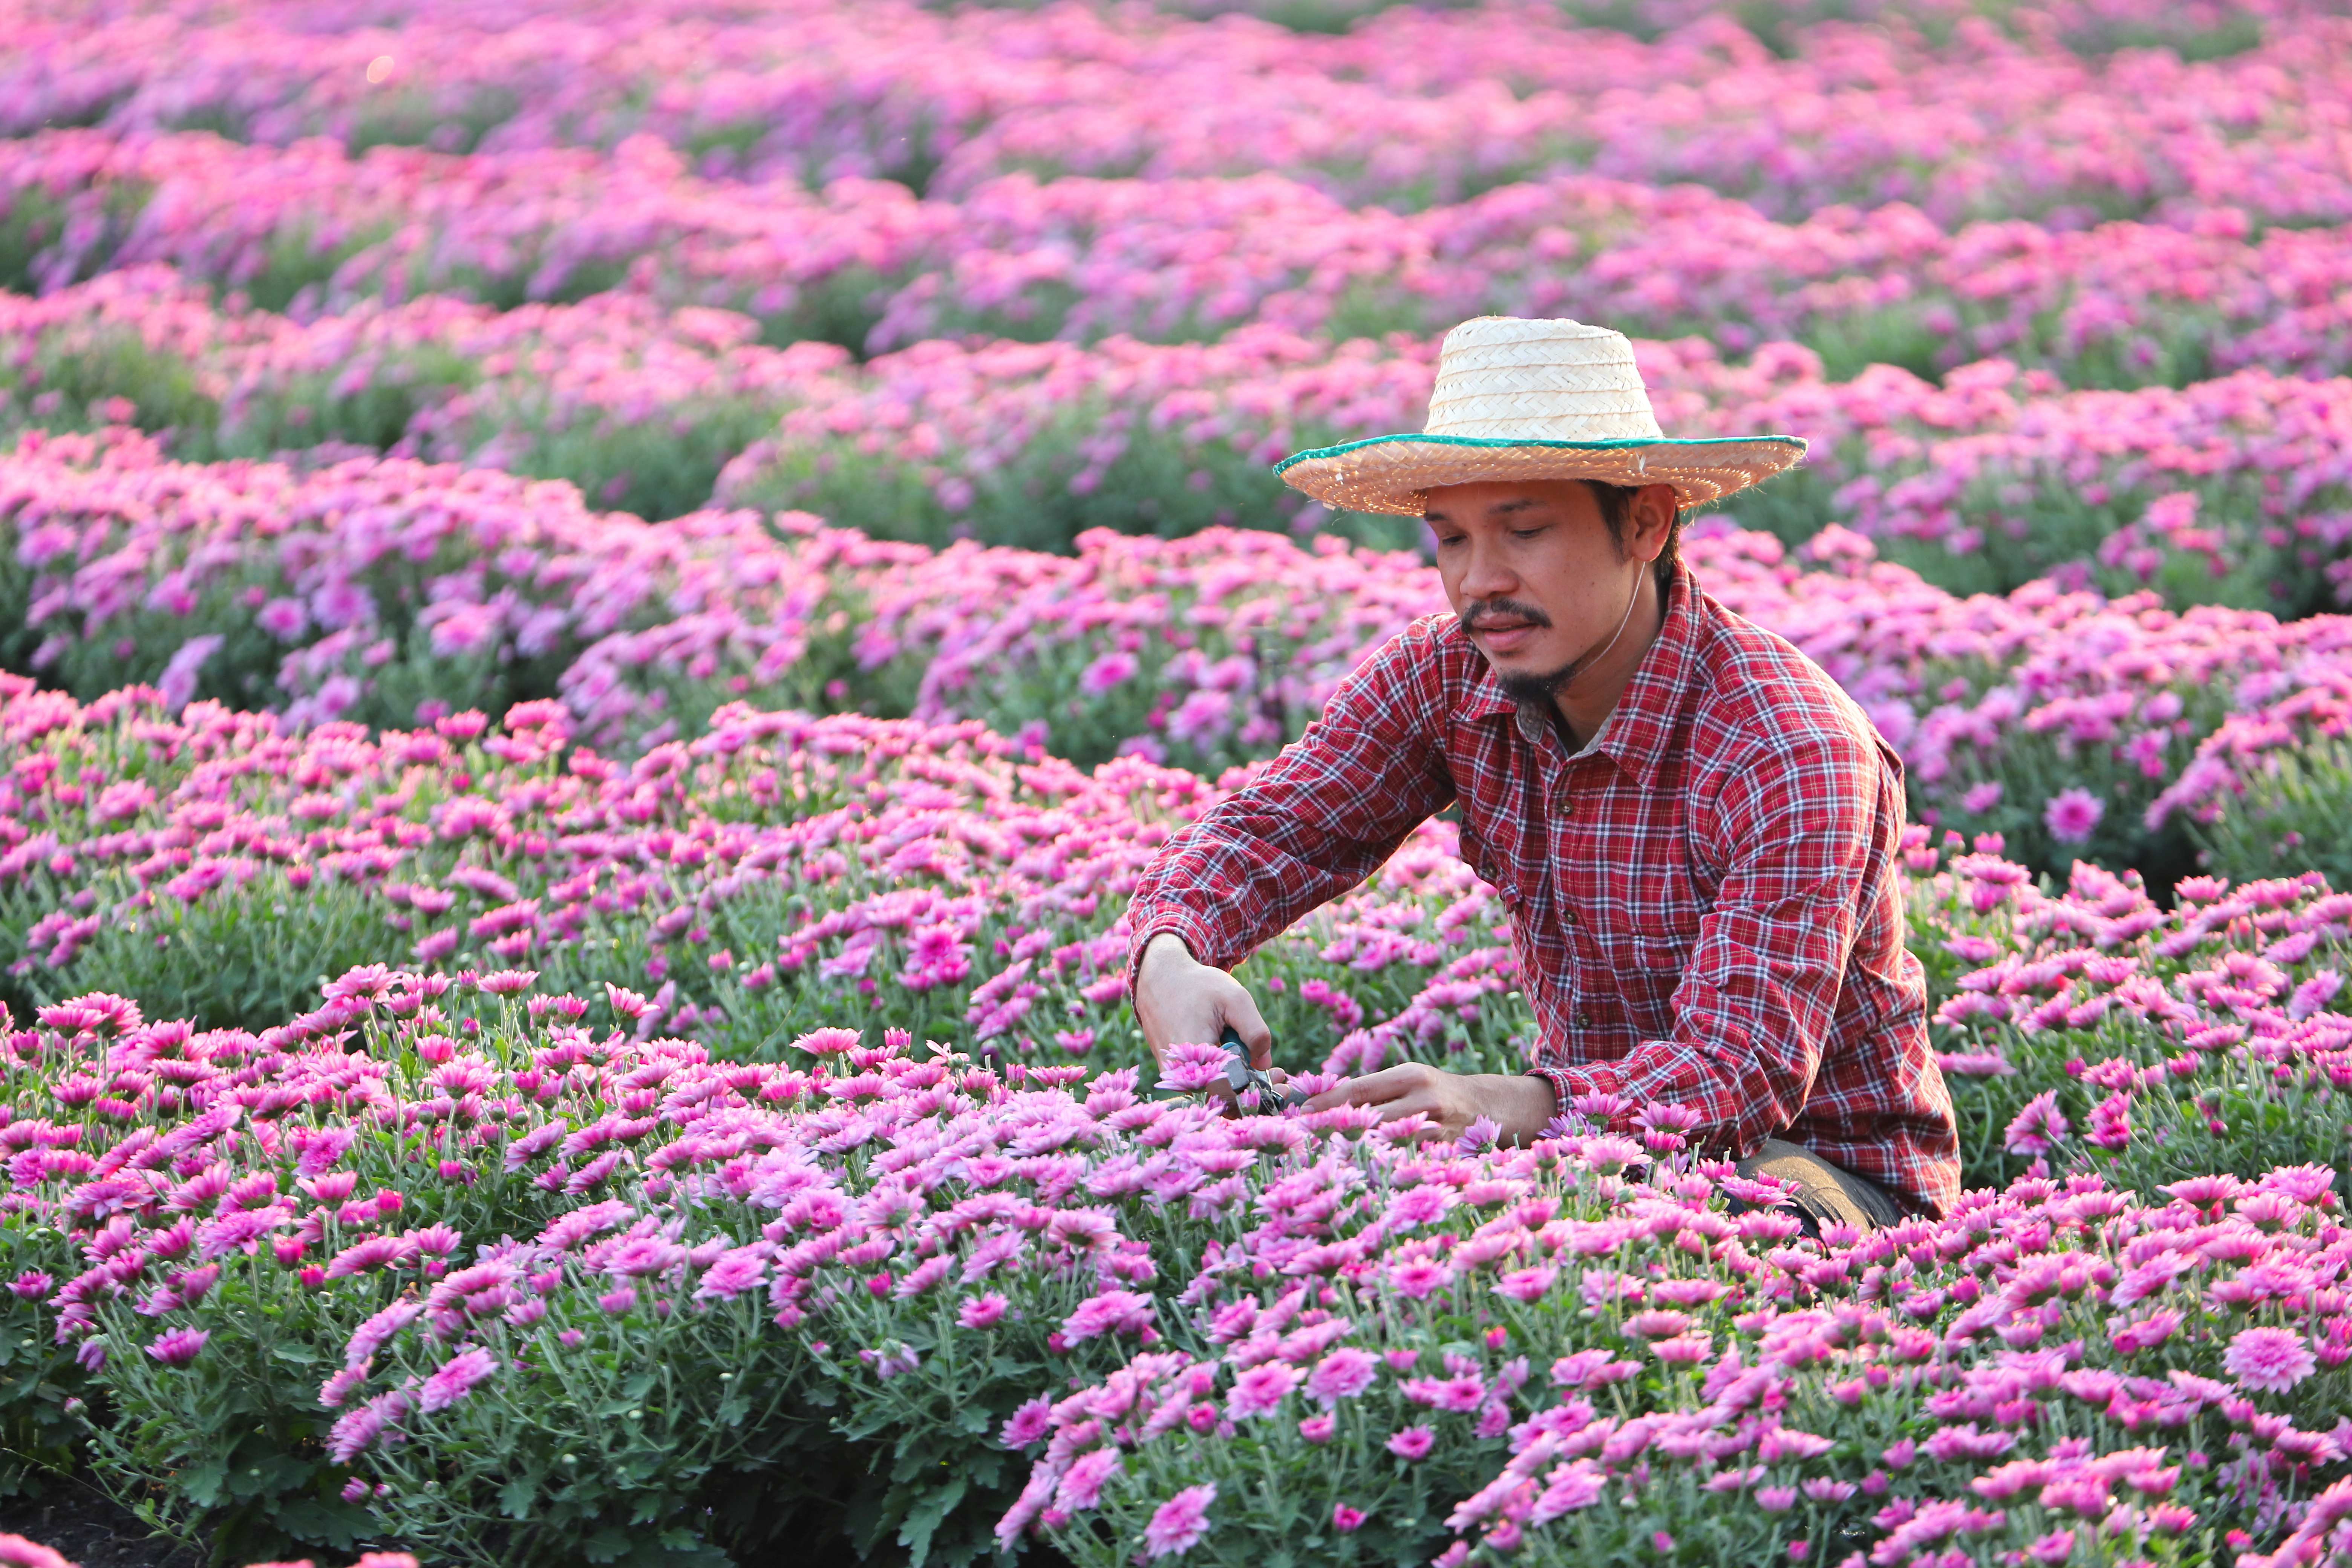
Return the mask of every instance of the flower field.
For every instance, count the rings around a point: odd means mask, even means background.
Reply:
[[[590,4],[0,1],[0,1507],[91,1482],[156,1530],[230,1564],[1351,1564],[2309,1565],[2352,1557],[2352,24],[2305,0],[1380,5],[1351,0],[1017,5]],[[1807,465],[1689,522],[1681,551],[1709,593],[1811,655],[1855,697],[1906,764],[1906,910],[1969,1189],[1950,1214],[1805,1236],[1785,1194],[1691,1142],[1695,1112],[1585,1095],[1526,1148],[1340,1110],[1215,1110],[1213,1047],[1151,1063],[1128,1002],[1128,897],[1156,849],[1305,731],[1351,668],[1444,599],[1417,525],[1308,505],[1268,471],[1293,449],[1421,426],[1444,328],[1481,312],[1575,316],[1627,331],[1666,431],[1807,437]],[[1507,911],[1441,819],[1237,971],[1310,1089],[1404,1060],[1508,1072],[1534,1043]],[[47,1546],[0,1532],[0,1563],[60,1568]]]

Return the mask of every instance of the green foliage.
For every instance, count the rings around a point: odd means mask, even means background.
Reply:
[[[29,345],[31,352],[0,359],[0,436],[31,426],[51,430],[89,430],[117,424],[133,424],[144,430],[173,433],[193,450],[207,451],[222,419],[219,403],[194,361],[171,348],[149,343],[131,327],[99,323],[73,334],[44,334]]]
[[[111,1420],[89,1424],[89,1460],[116,1500],[154,1530],[181,1540],[209,1540],[215,1563],[247,1562],[301,1542],[350,1550],[369,1529],[367,1513],[336,1495],[341,1478],[320,1458],[330,1418],[314,1399],[317,1382],[334,1365],[333,1323],[271,1289],[263,1272],[283,1273],[263,1254],[224,1273],[216,1314],[226,1326],[217,1344],[186,1368],[165,1368],[146,1355],[130,1323],[95,1338],[107,1355],[97,1380],[108,1394]]]
[[[2217,799],[2210,814],[2189,814],[2186,829],[2203,848],[2203,865],[2213,873],[2241,880],[2296,875],[2315,869],[2336,887],[2352,887],[2352,741],[2316,733],[2244,763],[2243,791]]]
[[[395,87],[371,95],[344,141],[348,151],[356,155],[375,145],[426,146],[442,153],[472,153],[488,132],[515,116],[523,104],[517,91],[502,86],[476,84],[466,100],[456,104],[427,88]]]
[[[757,1295],[659,1320],[648,1308],[611,1314],[582,1292],[562,1298],[549,1314],[505,1345],[541,1372],[519,1391],[500,1383],[452,1406],[435,1425],[431,1443],[385,1448],[370,1466],[380,1489],[371,1509],[383,1535],[453,1561],[614,1563],[625,1568],[724,1568],[735,1559],[719,1542],[734,1535],[712,1511],[713,1497],[727,1489],[757,1488],[770,1531],[821,1511],[844,1455],[825,1429],[831,1390],[811,1382],[804,1348],[776,1331]],[[435,1363],[420,1358],[413,1373],[429,1376]]]
[[[390,909],[379,900],[313,894],[310,877],[269,865],[246,882],[191,903],[171,897],[99,933],[88,953],[92,977],[102,976],[115,994],[143,997],[159,1016],[190,1019],[204,1027],[262,1026],[306,1010],[324,980],[401,949],[402,935],[389,924]],[[11,962],[23,955],[21,927],[12,939],[0,939],[0,956]],[[133,896],[131,879],[116,876],[98,884],[117,896]],[[59,988],[52,981],[38,988],[51,999]],[[12,889],[1,900],[22,896]]]
[[[11,1290],[0,1296],[0,1500],[42,1494],[56,1478],[69,1471],[80,1458],[81,1426],[68,1408],[68,1402],[87,1397],[88,1378],[75,1358],[76,1346],[57,1344],[42,1312],[31,1302]],[[0,1287],[57,1261],[58,1247],[47,1227],[26,1212],[0,1213]]]
[[[1095,526],[1172,539],[1215,524],[1279,527],[1300,504],[1255,456],[1221,440],[1192,447],[1171,434],[1133,430],[1117,457],[1082,484],[1073,483],[1096,462],[1087,452],[1107,424],[1133,422],[1136,413],[1090,399],[1056,411],[1004,464],[971,477],[971,504],[952,509],[941,501],[929,465],[895,449],[866,450],[873,444],[855,436],[783,444],[755,475],[730,490],[729,502],[767,509],[801,508],[835,520],[851,520],[875,537],[911,541],[938,548],[961,537],[1024,549],[1067,552],[1079,534]]]

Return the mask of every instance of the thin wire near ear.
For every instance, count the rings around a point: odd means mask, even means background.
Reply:
[[[1636,559],[1627,604],[1619,626],[1611,637],[1597,652],[1590,653],[1583,657],[1564,680],[1560,681],[1555,690],[1564,689],[1577,679],[1606,657],[1622,637],[1638,600],[1642,577],[1648,567]]]

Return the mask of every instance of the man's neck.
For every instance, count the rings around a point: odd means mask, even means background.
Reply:
[[[1579,751],[1605,722],[1664,626],[1664,595],[1654,570],[1645,568],[1641,574],[1632,617],[1614,648],[1587,671],[1580,673],[1566,690],[1553,693],[1554,721],[1570,752]]]

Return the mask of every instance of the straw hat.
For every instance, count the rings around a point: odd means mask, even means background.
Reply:
[[[1330,504],[1361,511],[1418,515],[1427,489],[1455,484],[1518,479],[1575,479],[1628,486],[1670,483],[1685,507],[1719,500],[1796,464],[1806,452],[1806,441],[1784,435],[1671,440],[1661,434],[1626,336],[1571,321],[1486,317],[1461,323],[1444,339],[1425,431],[1373,437],[1291,455],[1275,469],[1288,485]]]

